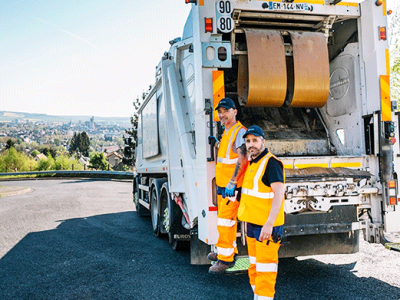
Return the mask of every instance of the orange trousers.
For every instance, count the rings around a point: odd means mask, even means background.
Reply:
[[[250,267],[248,270],[250,285],[252,286],[254,293],[254,299],[273,299],[275,292],[275,285],[277,276],[278,264],[278,251],[280,247],[280,243],[274,243],[271,238],[269,242],[265,240],[262,242],[258,242],[256,238],[247,236],[246,238],[250,263]]]
[[[228,200],[228,198],[222,198],[222,195],[217,195],[218,207],[218,222],[217,227],[219,235],[218,240],[216,245],[218,254],[218,260],[229,262],[233,262],[234,258],[234,255],[238,253],[236,244],[237,226],[237,220],[238,208],[240,203],[237,201],[233,202]]]

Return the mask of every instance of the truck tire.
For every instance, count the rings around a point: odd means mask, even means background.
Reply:
[[[154,233],[156,237],[160,237],[160,227],[159,223],[160,217],[158,211],[158,204],[159,200],[158,198],[158,194],[156,190],[156,187],[154,186],[151,192],[150,201],[150,211],[152,227],[153,233]]]
[[[164,213],[164,218],[163,223],[165,230],[168,234],[168,238],[170,246],[173,250],[178,251],[188,249],[190,242],[186,241],[181,241],[174,238],[174,237],[178,232],[178,228],[182,227],[181,222],[182,216],[182,212],[180,208],[170,196],[168,188],[168,183],[164,183],[161,190],[161,201],[167,204]]]

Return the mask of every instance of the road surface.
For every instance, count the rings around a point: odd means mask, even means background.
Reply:
[[[0,186],[20,186],[32,188],[30,193],[0,198],[0,299],[252,299],[252,291],[248,283],[247,274],[214,276],[207,274],[208,266],[193,266],[189,264],[189,252],[173,252],[165,238],[157,238],[153,235],[149,218],[137,216],[132,203],[132,187],[129,181],[75,179],[71,180],[32,180],[0,182]],[[400,252],[390,251],[379,245],[371,245],[362,241],[359,254],[316,256],[280,261],[275,299],[400,299]]]

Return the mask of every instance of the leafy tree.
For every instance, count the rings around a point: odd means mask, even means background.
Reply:
[[[56,153],[57,153],[56,149],[55,149],[51,147],[45,147],[44,149],[43,147],[42,153],[48,157],[51,156],[54,160],[56,157]]]
[[[106,170],[110,168],[110,166],[106,160],[105,154],[101,152],[96,152],[91,154],[89,164],[90,162],[90,167],[96,169]]]
[[[400,107],[400,1],[393,1],[393,13],[389,17],[389,24],[388,29],[390,40],[390,58],[391,74],[390,78],[391,84],[391,96],[393,101],[397,101],[399,109]]]
[[[28,157],[23,153],[18,152],[13,146],[5,151],[0,155],[0,172],[10,172],[27,171],[34,170],[36,167],[36,161]]]
[[[89,137],[85,131],[81,132],[83,133],[78,133],[74,132],[73,136],[70,142],[69,149],[70,154],[74,153],[75,152],[80,152],[82,155],[87,156],[89,155],[90,140]]]
[[[135,108],[135,112],[133,116],[132,115],[130,121],[132,126],[131,130],[125,130],[125,133],[129,135],[128,136],[125,140],[125,144],[124,155],[122,161],[125,164],[129,166],[134,166],[137,141],[137,137],[138,119],[139,115],[138,114],[138,110],[142,102],[146,97],[147,95],[146,93],[142,93],[141,101],[138,96],[133,103],[133,104]]]
[[[54,143],[57,147],[61,146],[62,142],[59,138],[55,138],[54,141]]]
[[[56,158],[54,165],[54,169],[57,170],[72,170],[72,168],[75,170],[83,170],[84,168],[83,166],[76,158],[74,159],[64,155],[61,155]]]
[[[55,169],[54,164],[55,166],[55,162],[52,156],[50,155],[46,158],[39,159],[38,163],[38,167],[37,170],[40,171],[54,170]]]
[[[8,139],[6,143],[6,144],[5,148],[8,149],[9,149],[15,146],[15,144],[13,140],[12,139]]]
[[[32,156],[34,157],[40,153],[37,149],[34,149],[31,153]]]

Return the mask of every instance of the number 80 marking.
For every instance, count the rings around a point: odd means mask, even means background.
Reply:
[[[223,16],[218,19],[217,26],[220,31],[226,33],[231,32],[233,29],[233,20],[231,17],[227,16]]]

